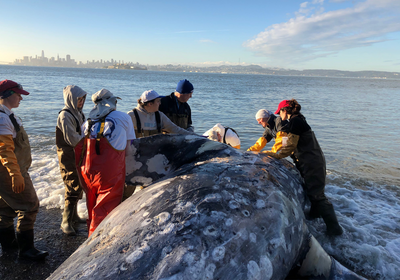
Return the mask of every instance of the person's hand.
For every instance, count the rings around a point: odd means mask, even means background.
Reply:
[[[23,176],[19,174],[20,175],[13,175],[12,178],[12,189],[14,193],[20,193],[24,191],[25,185],[25,181]]]

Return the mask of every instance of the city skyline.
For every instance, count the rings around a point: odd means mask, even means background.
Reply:
[[[6,43],[0,45],[0,63],[9,64],[25,56],[32,57],[44,50],[55,58],[58,52],[63,58],[68,54],[77,62],[95,61],[106,58],[118,61],[137,61],[143,64],[157,65],[176,64],[199,66],[232,65],[259,65],[263,67],[293,69],[332,69],[352,71],[370,70],[400,72],[400,27],[398,20],[400,13],[400,0],[354,0],[270,1],[212,1],[190,2],[178,0],[170,2],[160,1],[122,1],[110,2],[102,0],[98,1],[56,1],[40,0],[34,3],[26,0],[7,2],[8,8],[18,10],[18,21],[9,12],[3,16],[1,25]]]

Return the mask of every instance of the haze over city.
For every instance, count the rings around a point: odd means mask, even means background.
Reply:
[[[7,64],[26,56],[34,56],[40,54],[44,48],[48,57],[64,57],[69,54],[77,61],[89,61],[101,59],[138,62],[142,64],[178,64],[202,66],[225,65],[243,65],[256,64],[265,67],[274,67],[296,69],[332,69],[353,71],[370,70],[400,72],[400,22],[400,0],[316,0],[307,2],[294,0],[272,1],[132,1],[55,1],[41,0],[37,1],[19,0],[7,2],[7,12],[3,13],[0,25],[3,32],[3,42],[0,46],[0,64]]]

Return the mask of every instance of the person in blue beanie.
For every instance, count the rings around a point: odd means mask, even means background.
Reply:
[[[187,102],[192,96],[194,88],[192,84],[188,80],[184,79],[179,81],[176,88],[175,92],[173,92],[168,96],[161,98],[161,104],[159,108],[159,111],[163,112],[170,120],[178,126],[189,131],[194,132],[194,128],[192,125],[191,112],[191,108]]]

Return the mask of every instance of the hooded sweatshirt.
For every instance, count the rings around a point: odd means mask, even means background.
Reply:
[[[74,85],[70,85],[65,87],[63,91],[64,101],[65,105],[62,111],[59,113],[57,121],[57,126],[63,134],[65,142],[69,145],[73,147],[80,141],[83,136],[82,131],[81,133],[77,132],[77,127],[81,127],[85,120],[85,117],[81,109],[77,109],[78,98],[86,95],[87,93],[79,87]],[[69,110],[69,112],[63,110]]]

